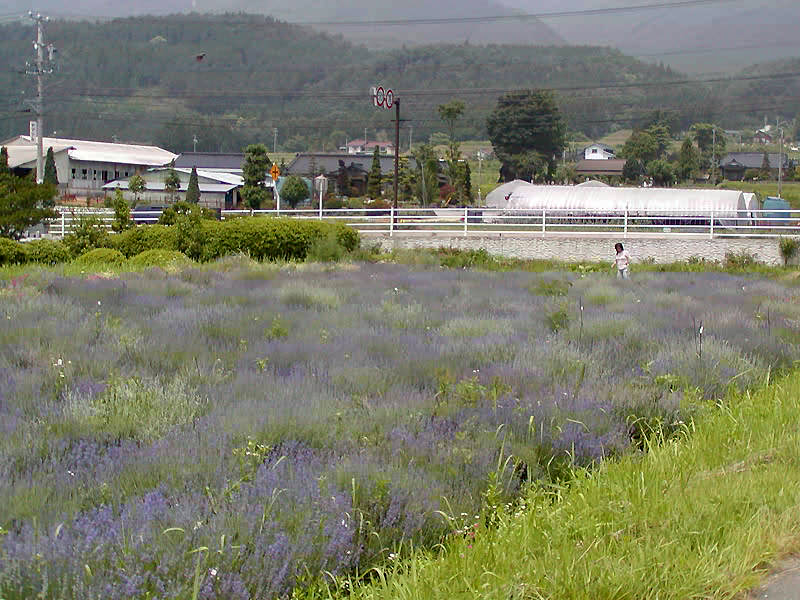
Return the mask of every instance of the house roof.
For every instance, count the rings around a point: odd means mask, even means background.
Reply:
[[[240,186],[231,184],[198,182],[198,186],[201,193],[226,193],[231,190],[235,189]],[[128,188],[129,180],[115,180],[104,185],[101,189],[108,190],[120,189],[127,190]],[[165,191],[165,183],[162,181],[147,182],[146,191],[154,191],[161,192]],[[188,187],[188,182],[181,182],[178,191],[185,192]]]
[[[24,167],[25,168],[30,167],[35,168],[37,156],[37,149],[36,145],[6,145],[8,153],[8,164],[10,168]],[[53,147],[54,155],[67,151],[71,146],[60,146]],[[45,155],[49,146],[44,146]]]
[[[44,137],[42,139],[44,150],[52,146],[56,150],[68,149],[70,159],[82,161],[149,166],[159,166],[167,164],[176,158],[175,154],[155,146],[116,143]],[[0,144],[7,147],[10,155],[12,147],[23,147],[36,148],[36,141],[29,136],[21,135]]]
[[[619,175],[622,173],[624,166],[627,161],[623,159],[595,160],[587,160],[585,159],[578,162],[576,168],[576,173],[581,174]]]
[[[242,176],[232,173],[212,171],[201,169],[197,169],[198,178],[203,178],[222,183],[241,186],[244,184]],[[190,176],[192,169],[175,167],[174,169],[177,173]],[[160,167],[151,169],[147,172],[155,173],[168,171],[170,167]]]
[[[351,167],[366,173],[371,169],[373,155],[355,155],[347,153],[299,153],[287,167],[287,173],[294,175],[306,175],[312,172],[312,161],[315,171],[321,170],[330,175],[338,172],[341,166]],[[387,173],[394,171],[394,157],[386,156],[379,156],[381,171]],[[409,168],[416,168],[416,163],[413,158],[408,158]]]
[[[599,143],[593,143],[584,147],[581,152],[584,152],[589,149],[595,147],[599,148],[607,152],[614,154],[615,150],[611,147],[605,144]]]
[[[230,172],[241,172],[244,159],[244,154],[240,153],[214,153],[192,152],[186,152],[180,154],[175,160],[174,167],[189,168],[195,167],[199,169],[216,170],[220,170]]]
[[[764,153],[748,153],[742,152],[740,153],[728,153],[719,163],[721,167],[753,169],[761,169],[763,162]],[[783,168],[789,167],[788,155],[776,153],[769,153],[768,157],[770,168],[776,168],[777,170],[781,155],[783,160]]]
[[[391,146],[393,147],[395,145],[391,142],[373,141],[366,141],[366,147],[378,147],[383,148]],[[347,145],[348,147],[361,146],[365,145],[365,139],[357,139],[350,141]]]

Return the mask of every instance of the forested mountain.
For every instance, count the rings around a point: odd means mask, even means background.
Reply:
[[[457,17],[481,18],[516,15],[519,11],[489,0],[460,0],[457,4],[445,2],[438,3],[425,0],[406,0],[399,2],[384,0],[338,0],[334,2],[321,2],[317,0],[296,0],[289,2],[282,0],[165,0],[161,2],[146,0],[135,3],[123,3],[106,0],[86,0],[69,7],[55,0],[40,0],[33,8],[47,14],[87,19],[153,14],[160,15],[196,12],[220,14],[234,12],[242,12],[270,16],[280,20],[299,23],[320,23],[315,29],[334,34],[341,33],[350,41],[367,45],[372,48],[400,47],[404,44],[457,43],[511,43],[540,45],[563,44],[564,40],[546,25],[536,19],[462,22],[452,23],[436,21]],[[0,0],[0,13],[25,13],[31,8],[30,0]],[[341,22],[372,22],[364,27]],[[413,21],[407,24],[386,21]]]
[[[392,113],[372,107],[367,90],[378,82],[393,87],[401,99],[404,143],[412,136],[416,142],[444,129],[435,107],[455,98],[465,102],[467,109],[456,130],[458,137],[485,137],[485,118],[501,94],[510,89],[545,87],[556,89],[572,130],[594,137],[642,122],[655,108],[672,112],[680,124],[724,118],[731,121],[748,117],[722,85],[692,82],[667,67],[644,63],[609,48],[459,44],[376,51],[301,27],[260,16],[234,15],[127,18],[101,23],[55,21],[48,25],[48,38],[59,48],[53,74],[48,80],[46,132],[64,136],[153,142],[176,151],[191,149],[193,136],[198,136],[197,150],[237,150],[251,141],[273,141],[273,128],[278,128],[279,147],[290,150],[334,148],[356,137],[387,138],[393,133]],[[33,79],[19,72],[32,57],[33,27],[0,26],[0,60],[5,67],[0,73],[0,137],[5,138],[28,130],[24,99],[33,93]]]

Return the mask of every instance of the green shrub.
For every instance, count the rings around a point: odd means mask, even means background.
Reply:
[[[105,246],[109,237],[105,224],[102,219],[94,215],[80,215],[77,220],[77,224],[73,232],[64,237],[64,242],[70,251],[73,257],[78,257],[90,250]]]
[[[129,265],[135,268],[162,267],[189,265],[192,261],[182,253],[176,250],[153,249],[145,251],[129,259]]]
[[[211,220],[216,220],[216,213],[208,208],[198,206],[198,205],[184,201],[179,201],[165,208],[158,221],[158,224],[165,225],[174,225],[180,215],[191,215],[196,214],[199,218]]]
[[[32,262],[49,265],[53,265],[70,261],[72,257],[68,247],[61,241],[57,240],[39,239],[27,243],[25,246],[28,252],[30,262]]]
[[[23,264],[29,261],[29,253],[24,244],[7,238],[0,238],[0,265]]]
[[[311,242],[307,255],[306,260],[316,262],[337,262],[342,259],[345,253],[345,249],[340,245],[334,231],[323,238],[318,238]]]
[[[565,307],[561,307],[545,315],[546,324],[553,333],[555,333],[565,328],[569,325],[570,319],[569,315]]]
[[[756,258],[753,254],[743,251],[737,253],[728,251],[725,255],[724,262],[724,267],[727,269],[744,269],[752,266],[756,264]]]
[[[567,295],[572,283],[565,280],[546,280],[542,279],[531,285],[529,289],[533,295],[558,297]]]
[[[798,238],[790,237],[781,237],[779,241],[779,249],[784,262],[784,266],[787,266],[790,261],[795,257],[800,246],[800,241]]]
[[[170,227],[162,225],[141,225],[114,236],[109,236],[106,246],[118,250],[125,256],[129,258],[148,250],[158,249],[165,250],[177,250],[177,231]]]
[[[440,248],[436,251],[440,256],[440,265],[449,268],[472,268],[478,266],[487,266],[494,261],[486,249],[470,250],[461,250],[450,248]]]
[[[97,263],[102,263],[117,266],[123,265],[126,261],[125,256],[120,252],[116,250],[108,248],[97,248],[84,253],[75,260],[76,264],[85,265]]]
[[[231,254],[245,253],[255,260],[305,260],[313,241],[332,235],[345,250],[351,251],[358,247],[360,242],[358,232],[342,224],[319,221],[309,221],[286,218],[262,217],[247,218],[220,222],[204,221],[202,225],[204,235],[201,260],[208,261]]]

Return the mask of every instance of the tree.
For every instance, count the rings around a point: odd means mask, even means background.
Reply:
[[[650,132],[638,130],[633,132],[623,146],[620,152],[621,157],[627,159],[635,159],[644,162],[648,162],[656,159],[659,155],[659,144]]]
[[[112,224],[112,230],[118,233],[127,230],[133,226],[130,216],[130,208],[122,193],[121,188],[116,188],[114,195],[113,205],[114,211],[114,218]]]
[[[471,203],[473,198],[471,176],[471,169],[468,161],[465,160],[463,164],[463,184],[464,200],[469,203]]]
[[[57,192],[51,184],[37,184],[29,177],[18,177],[8,172],[0,173],[0,237],[4,237],[19,240],[27,229],[46,219],[58,217],[57,213],[50,208],[44,206]]]
[[[661,159],[656,159],[647,164],[647,172],[653,179],[654,185],[662,187],[669,187],[674,184],[675,175],[671,164],[665,160]]]
[[[695,139],[700,150],[700,163],[701,168],[714,168],[718,165],[712,165],[712,161],[718,162],[720,158],[725,155],[726,149],[726,139],[721,129],[715,125],[708,123],[695,123],[690,129],[694,135]]]
[[[567,185],[573,183],[577,176],[575,166],[571,164],[560,164],[557,168],[554,174],[554,181],[558,184]]]
[[[768,152],[764,151],[762,159],[762,162],[760,170],[760,177],[764,179],[770,179],[771,174],[770,161]]]
[[[272,163],[268,156],[266,146],[262,144],[251,144],[245,148],[245,156],[242,168],[244,183],[241,194],[248,206],[252,209],[258,209],[268,199],[269,195],[266,185],[266,177]]]
[[[134,194],[134,201],[133,206],[135,207],[138,203],[138,199],[139,195],[146,190],[146,183],[144,179],[140,174],[137,173],[130,177],[128,184],[128,188],[130,192]]]
[[[284,181],[280,192],[281,198],[287,202],[291,208],[295,208],[300,202],[307,199],[310,195],[308,187],[305,182],[301,177],[295,175],[291,175]]]
[[[502,180],[507,181],[518,178],[531,180],[554,170],[556,157],[560,156],[565,146],[566,127],[552,92],[544,91],[525,90],[508,93],[498,99],[497,105],[487,120],[487,129],[497,157],[501,162],[500,176]]]
[[[200,192],[196,167],[193,166],[188,183],[185,201],[191,204],[199,204]]]
[[[649,134],[655,143],[656,147],[656,157],[659,158],[663,157],[668,149],[672,139],[670,130],[668,126],[663,124],[654,124],[646,129],[645,133]]]
[[[641,160],[634,158],[629,158],[623,167],[622,175],[625,180],[631,182],[639,182],[645,171],[644,166]]]
[[[690,137],[686,136],[684,140],[679,153],[677,169],[676,174],[680,180],[684,181],[690,178],[699,169],[700,161],[699,152],[694,146]]]
[[[414,157],[417,164],[417,184],[415,193],[423,207],[428,206],[432,200],[439,197],[438,172],[439,164],[434,152],[433,147],[427,144],[424,144],[417,147],[414,152]]]
[[[10,172],[8,161],[8,152],[7,147],[3,146],[0,150],[0,175]]]
[[[371,167],[368,175],[367,192],[368,196],[374,199],[381,197],[382,181],[382,177],[379,153],[379,149],[376,145],[374,152]]]
[[[56,166],[55,164],[53,148],[49,147],[47,151],[44,169],[43,182],[56,186],[59,184]]]
[[[176,195],[180,187],[181,180],[178,174],[171,165],[166,174],[164,179],[165,191],[168,193],[171,204],[175,202]],[[196,170],[193,169],[193,173],[196,175]]]
[[[451,143],[455,141],[455,127],[457,122],[463,115],[466,107],[463,101],[457,100],[453,100],[447,103],[437,106],[437,111],[441,120],[445,122],[448,128],[448,132]]]

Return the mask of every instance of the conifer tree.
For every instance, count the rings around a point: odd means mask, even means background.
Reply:
[[[43,182],[55,186],[59,184],[56,166],[55,164],[53,148],[49,147],[47,151],[44,169]]]
[[[200,197],[200,193],[197,172],[195,167],[193,167],[191,172],[186,194],[186,202],[194,204],[198,204]]]

